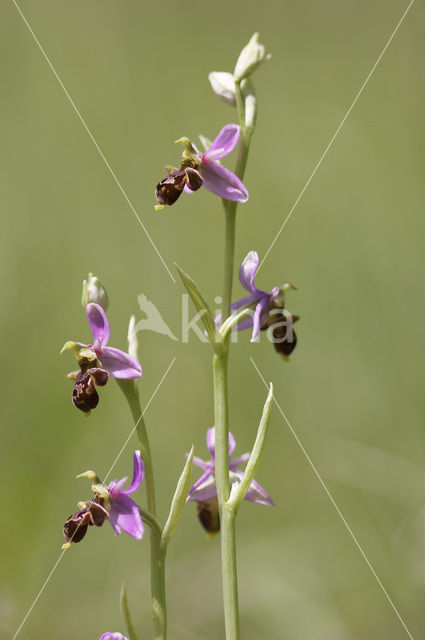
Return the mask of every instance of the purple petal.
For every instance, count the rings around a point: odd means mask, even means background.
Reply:
[[[192,501],[202,502],[208,500],[209,500],[217,495],[217,492],[215,480],[212,474],[210,473],[208,478],[193,492],[187,497],[187,502]]]
[[[138,490],[141,484],[145,474],[145,467],[143,459],[142,459],[140,450],[135,450],[133,456],[133,476],[132,481],[130,487],[120,492],[128,496]]]
[[[234,437],[232,433],[229,430],[229,457],[232,455],[236,447],[236,442]]]
[[[208,429],[206,439],[207,447],[211,455],[211,458],[214,463],[215,457],[215,427],[211,427],[213,428]]]
[[[116,348],[110,347],[105,347],[101,356],[101,361],[102,367],[108,371],[109,375],[116,378],[123,379],[131,379],[140,378],[142,375],[142,368],[139,362],[134,358],[128,354]]]
[[[257,302],[259,298],[258,299],[258,295],[251,295],[243,298],[231,304],[231,312],[232,314],[240,309],[245,306],[247,306],[253,302]],[[248,321],[246,320],[236,326],[234,330],[240,330],[243,328],[247,328],[243,324]],[[221,323],[221,313],[215,317],[215,323],[219,326]],[[252,326],[252,318],[247,320],[250,322],[249,326]]]
[[[98,346],[103,347],[107,344],[110,336],[110,330],[108,321],[105,313],[102,307],[95,303],[89,303],[86,307],[86,315],[93,334],[94,342],[94,347]]]
[[[233,468],[232,469],[232,470],[236,470],[236,468],[242,464],[245,464],[249,459],[251,454],[248,452],[239,456],[230,462],[229,467]]]
[[[196,456],[193,456],[193,464],[198,467],[204,470],[206,470],[210,468],[210,463],[203,460]],[[189,454],[186,454],[186,456],[187,458]]]
[[[112,632],[106,632],[98,639],[101,640],[128,640],[128,638],[120,633],[119,632],[115,632],[111,633]]]
[[[250,341],[253,342],[258,339],[261,327],[265,319],[264,317],[269,310],[269,301],[268,297],[264,298],[257,304],[253,318],[253,325],[252,336]]]
[[[114,480],[109,483],[108,488],[109,495],[111,499],[115,499],[118,496],[128,479],[128,477],[127,476],[122,478],[118,481]]]
[[[203,154],[203,160],[207,163],[212,160],[224,157],[230,154],[236,146],[240,135],[240,129],[238,125],[234,124],[229,124],[223,127],[207,151]]]
[[[188,492],[188,499],[195,492],[203,485],[208,482],[214,482],[214,478],[211,467],[209,467],[200,477],[194,484],[190,489]]]
[[[207,443],[207,447],[211,455],[212,462],[214,463],[215,459],[215,427],[211,427],[213,428],[208,429],[206,439]],[[236,442],[233,434],[229,431],[229,458],[233,453],[236,446]]]
[[[255,479],[252,480],[249,488],[246,494],[244,499],[254,503],[272,507],[276,505],[273,500]],[[237,475],[242,478],[243,476],[243,471],[236,471]]]
[[[258,255],[256,251],[250,251],[247,255],[243,261],[240,266],[239,273],[239,278],[242,285],[246,290],[254,294],[258,294],[259,290],[255,286],[254,282],[259,263],[259,259]]]
[[[137,504],[130,498],[122,492],[111,502],[111,508],[109,516],[109,521],[114,531],[116,536],[120,535],[121,531],[123,531],[129,535],[137,539],[142,539],[144,532],[144,526]]]
[[[201,173],[204,180],[203,186],[211,192],[225,199],[242,203],[247,202],[249,195],[247,189],[238,177],[228,169],[224,167],[217,161],[213,161],[206,165],[201,166]]]

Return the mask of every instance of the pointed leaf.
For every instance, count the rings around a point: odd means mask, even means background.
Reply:
[[[161,547],[166,548],[177,524],[181,516],[182,511],[185,504],[189,488],[192,466],[194,450],[193,445],[187,459],[186,464],[180,477],[172,500],[170,512],[164,527],[161,539]]]
[[[120,598],[120,606],[122,615],[126,625],[128,635],[130,640],[138,640],[132,620],[128,604],[126,589],[125,583],[122,583]]]
[[[228,503],[229,507],[236,512],[243,500],[253,480],[259,465],[260,460],[264,449],[266,436],[268,429],[273,399],[273,385],[270,383],[270,388],[263,410],[262,415],[258,429],[256,439],[248,462],[240,482],[236,482],[232,484],[231,494]]]
[[[197,311],[202,313],[201,319],[213,348],[217,353],[221,353],[221,336],[217,328],[212,314],[205,300],[202,295],[198,286],[177,264],[176,266],[185,287],[191,298]]]

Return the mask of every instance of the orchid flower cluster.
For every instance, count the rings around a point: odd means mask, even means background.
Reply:
[[[126,489],[127,477],[103,483],[92,469],[77,476],[91,480],[91,498],[78,503],[78,509],[66,519],[63,530],[65,550],[86,538],[89,527],[100,528],[107,520],[117,538],[123,531],[137,542],[144,538],[145,526],[150,530],[151,578],[153,630],[155,640],[166,640],[167,624],[165,589],[165,561],[168,545],[181,516],[186,503],[196,502],[198,518],[208,537],[220,536],[222,555],[223,605],[226,640],[239,640],[239,632],[235,523],[238,511],[243,501],[273,508],[275,502],[255,478],[265,445],[273,399],[273,388],[271,384],[263,410],[252,451],[233,458],[237,442],[229,428],[228,413],[227,367],[231,332],[249,330],[252,342],[259,340],[260,332],[267,332],[276,350],[286,361],[298,342],[292,326],[299,318],[285,309],[287,292],[296,287],[287,283],[264,292],[256,283],[260,263],[257,251],[249,251],[239,267],[239,282],[248,294],[232,303],[232,280],[234,261],[235,222],[237,205],[246,203],[249,197],[243,178],[256,117],[256,100],[251,76],[269,56],[255,33],[239,56],[233,73],[213,72],[208,76],[214,92],[224,101],[237,109],[239,124],[226,124],[212,142],[202,136],[203,152],[185,136],[176,141],[184,146],[179,168],[166,165],[167,175],[156,186],[156,211],[175,204],[184,191],[190,195],[203,187],[222,200],[225,219],[225,260],[222,313],[214,318],[197,284],[181,269],[177,267],[183,283],[201,317],[212,348],[214,397],[214,425],[206,430],[206,443],[211,459],[206,460],[194,455],[193,447],[188,454],[170,504],[169,514],[164,524],[158,520],[154,486],[154,476],[148,434],[140,404],[139,389],[142,367],[139,361],[134,316],[130,319],[128,352],[109,346],[110,327],[106,313],[109,301],[104,284],[92,274],[84,281],[82,302],[92,335],[91,343],[67,341],[60,352],[72,351],[79,367],[66,376],[74,382],[71,397],[73,405],[86,416],[99,406],[98,388],[106,386],[110,378],[115,378],[127,401],[135,423],[139,446],[133,453],[133,474],[131,484]],[[138,635],[134,627],[125,589],[121,592],[121,606],[128,637],[119,632],[104,632],[98,640],[137,640]],[[225,168],[220,162],[236,150],[237,154],[235,171]],[[134,498],[142,484],[146,487],[146,506]],[[192,465],[201,469],[201,474],[190,488]]]

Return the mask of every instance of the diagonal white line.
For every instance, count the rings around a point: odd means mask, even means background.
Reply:
[[[54,67],[28,22],[17,3],[16,0],[12,1],[28,29],[59,84],[63,90],[67,98],[76,114],[91,140],[119,189],[139,223],[147,237],[154,250],[158,256],[174,284],[176,284],[176,281],[143,222],[139,216],[106,158],[74,102],[71,97]]]
[[[332,145],[363,91],[394,37],[415,0],[411,0],[376,61],[359,90],[347,112],[342,120],[323,153],[292,207],[268,249],[260,263],[258,269],[260,269],[279,237],[284,228],[308,187],[310,183],[317,171]]]
[[[174,357],[168,367],[154,391],[144,409],[115,459],[112,464],[102,484],[105,484],[116,464],[121,455],[125,449],[130,439],[134,433],[138,425],[144,416],[147,410],[169,372],[177,357]],[[64,549],[59,556],[30,607],[14,635],[12,640],[15,640],[20,632],[46,587],[63,557],[67,549]]]
[[[382,583],[353,532],[318,471],[290,423],[287,417],[277,401],[275,397],[273,397],[274,402],[285,421],[300,448],[310,465],[314,473],[338,514],[366,563],[379,585],[410,639],[413,640],[412,636],[395,605]],[[250,357],[251,362],[256,370],[259,376],[268,390],[269,386],[252,357]]]

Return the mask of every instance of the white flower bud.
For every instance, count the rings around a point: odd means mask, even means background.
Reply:
[[[109,299],[103,284],[98,278],[89,272],[88,279],[83,281],[82,298],[82,304],[84,308],[90,303],[95,303],[99,305],[106,311],[109,305]]]
[[[231,73],[223,72],[216,72],[214,71],[209,74],[209,80],[213,90],[216,95],[225,102],[233,106],[236,106],[235,93],[235,81],[233,76]]]
[[[254,33],[254,34],[246,46],[242,49],[235,67],[234,76],[235,80],[239,82],[253,73],[253,72],[263,61],[271,58],[271,55],[265,53],[265,46],[259,43],[258,38],[258,33]]]

